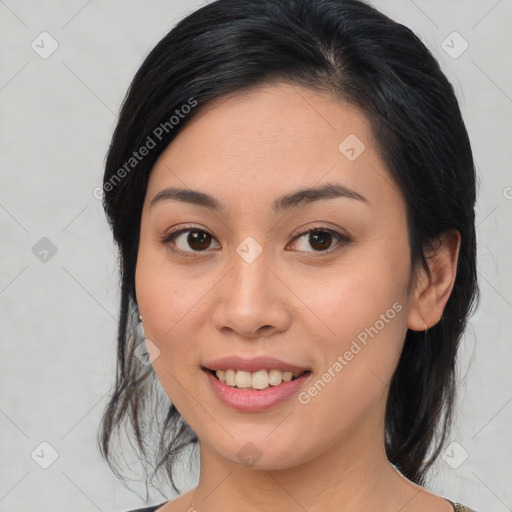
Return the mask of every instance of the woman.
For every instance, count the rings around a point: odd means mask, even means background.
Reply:
[[[104,414],[99,439],[101,452],[114,469],[111,437],[128,422],[141,455],[167,474],[174,489],[173,466],[188,449],[200,446],[200,476],[198,486],[173,500],[143,510],[174,511],[261,510],[445,512],[470,509],[429,492],[424,486],[427,472],[440,453],[449,432],[455,393],[454,363],[459,341],[477,296],[474,213],[475,173],[469,140],[452,87],[423,43],[409,30],[358,0],[217,0],[186,17],[157,44],[139,69],[126,96],[107,158],[104,179],[104,207],[120,251],[122,286],[118,341],[118,368],[114,393]],[[163,404],[157,395],[160,385],[168,397]]]

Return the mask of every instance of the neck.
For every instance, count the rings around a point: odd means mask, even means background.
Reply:
[[[285,469],[269,469],[247,468],[226,460],[206,446],[201,445],[201,470],[199,484],[191,496],[190,506],[200,512],[218,511],[229,512],[243,510],[306,510],[310,512],[336,511],[341,512],[398,510],[423,491],[398,473],[388,461],[385,453],[382,420],[365,427],[358,425],[349,436],[345,433],[342,440],[336,439],[326,445],[325,452],[314,455],[304,463]]]

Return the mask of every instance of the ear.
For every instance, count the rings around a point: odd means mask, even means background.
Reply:
[[[430,277],[423,268],[419,268],[412,294],[408,318],[408,328],[417,331],[423,331],[433,326],[439,322],[453,287],[455,281],[460,243],[460,233],[454,228],[441,234],[437,241],[433,241],[433,249],[426,256],[428,266],[430,270]]]

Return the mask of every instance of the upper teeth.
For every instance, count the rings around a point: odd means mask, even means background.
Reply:
[[[216,374],[219,380],[232,387],[236,386],[239,388],[247,388],[251,387],[257,389],[265,389],[271,385],[275,386],[281,384],[282,381],[288,382],[292,380],[293,377],[299,376],[302,372],[281,371],[277,369],[265,370],[261,370],[254,372],[243,371],[241,370],[227,369],[229,370],[216,370]]]

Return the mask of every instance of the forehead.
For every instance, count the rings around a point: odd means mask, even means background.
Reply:
[[[332,95],[313,91],[295,85],[275,84],[256,88],[224,97],[205,107],[184,128],[160,156],[151,173],[147,195],[150,200],[162,188],[170,185],[209,191],[218,197],[224,197],[227,202],[252,198],[270,203],[273,198],[294,189],[330,182],[336,182],[359,192],[371,201],[380,196],[380,202],[396,202],[400,195],[375,147],[370,122],[361,110]]]

